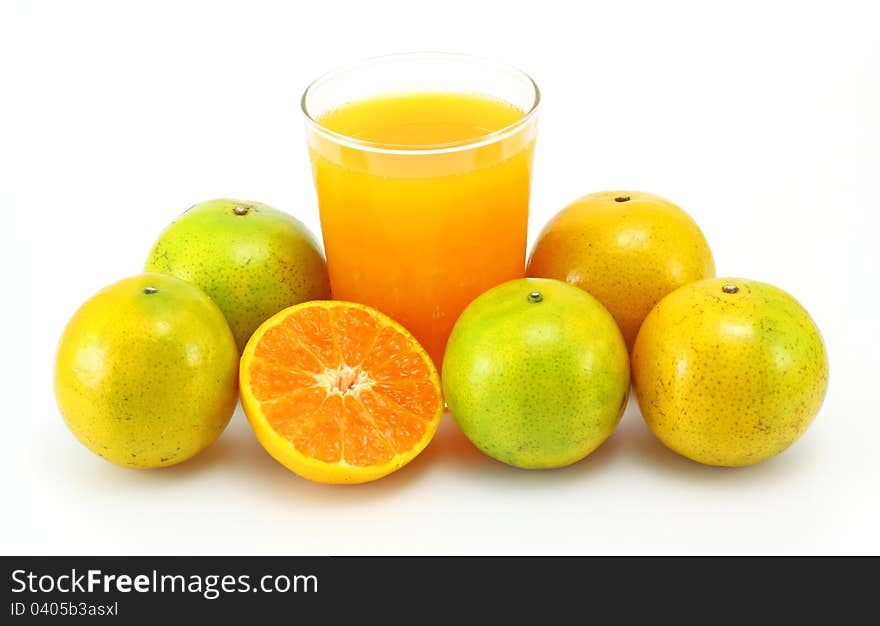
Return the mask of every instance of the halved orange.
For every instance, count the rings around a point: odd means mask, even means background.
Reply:
[[[276,460],[300,476],[323,483],[359,483],[378,479],[406,465],[426,447],[437,430],[444,408],[439,377],[430,357],[406,329],[380,312],[363,305],[339,301],[313,301],[292,306],[271,317],[258,328],[245,347],[240,363],[240,386],[242,406],[260,443]]]

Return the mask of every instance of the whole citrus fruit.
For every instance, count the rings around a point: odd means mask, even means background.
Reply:
[[[276,460],[300,476],[323,483],[361,483],[378,479],[406,465],[428,445],[437,430],[444,408],[439,379],[431,358],[407,330],[380,312],[360,304],[337,301],[317,301],[298,304],[280,312],[262,324],[249,340],[241,359],[240,380],[242,406],[259,441]]]
[[[155,243],[146,262],[145,270],[174,276],[195,284],[211,297],[223,312],[234,334],[238,347],[242,349],[253,332],[264,320],[284,308],[305,301],[330,297],[329,281],[324,259],[313,236],[303,224],[291,216],[261,203],[228,199],[217,199],[199,204],[186,211],[163,232]]]
[[[484,453],[507,464],[528,469],[555,468],[571,464],[587,456],[609,436],[623,415],[629,388],[629,367],[626,347],[614,320],[602,305],[588,293],[560,281],[544,279],[519,279],[494,287],[474,300],[465,310],[453,328],[443,361],[442,384],[448,406],[465,435]]]
[[[55,364],[55,396],[61,412],[72,433],[88,448],[111,462],[128,467],[149,468],[181,463],[208,446],[222,433],[235,408],[237,392],[237,347],[223,315],[210,298],[194,286],[176,278],[155,274],[143,274],[121,280],[98,292],[77,310],[61,336]]]
[[[649,314],[642,325],[632,355],[634,385],[644,419],[656,436],[670,449],[703,464],[727,466],[752,465],[782,452],[803,434],[821,407],[828,381],[828,361],[820,333],[807,312],[791,295],[771,285],[743,279],[725,278],[694,282],[666,296]]]
[[[607,308],[616,321],[630,349],[643,319],[657,302],[668,293],[685,284],[714,276],[715,270],[712,254],[700,229],[690,216],[673,203],[650,193],[628,191],[609,191],[584,196],[562,210],[545,226],[537,241],[528,263],[527,275],[564,280],[591,293]]]

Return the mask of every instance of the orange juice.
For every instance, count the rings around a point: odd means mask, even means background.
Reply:
[[[535,137],[535,122],[514,106],[489,97],[451,92],[419,92],[376,97],[343,105],[322,115],[308,138],[333,297],[372,305],[408,327],[440,366],[447,338],[459,314],[472,299],[496,284],[524,276],[531,164]]]

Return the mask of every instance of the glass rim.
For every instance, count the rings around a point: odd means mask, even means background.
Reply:
[[[399,53],[370,57],[331,69],[312,81],[305,89],[300,99],[301,110],[309,127],[315,132],[336,143],[361,150],[387,154],[412,155],[448,153],[467,150],[497,142],[513,134],[523,127],[536,115],[541,99],[541,93],[535,80],[527,73],[512,65],[479,56],[457,53],[421,52]],[[421,59],[434,59],[483,64],[505,69],[525,79],[533,89],[532,105],[515,121],[500,129],[471,138],[452,142],[429,144],[399,144],[368,141],[334,131],[322,125],[309,111],[306,101],[313,88],[343,72],[350,71],[369,64],[409,59],[416,60]]]

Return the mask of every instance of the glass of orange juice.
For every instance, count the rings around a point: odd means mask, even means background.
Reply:
[[[536,133],[536,112],[541,95],[529,75],[507,65],[461,55],[427,53],[384,56],[334,71],[312,82],[303,95],[302,103],[333,298],[372,305],[404,325],[423,345],[439,367],[449,333],[460,313],[471,300],[492,286],[524,275],[531,171]]]

